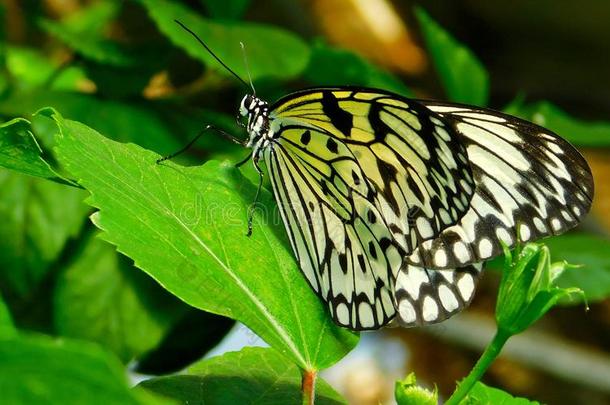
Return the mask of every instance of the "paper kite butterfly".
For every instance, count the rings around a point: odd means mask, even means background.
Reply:
[[[354,330],[378,329],[396,319],[401,326],[415,326],[439,322],[462,310],[471,300],[484,262],[503,253],[501,242],[512,248],[519,240],[528,241],[562,233],[578,224],[590,207],[593,194],[592,175],[586,162],[576,149],[551,131],[518,118],[488,109],[448,103],[410,99],[382,90],[352,87],[331,87],[304,90],[290,94],[271,105],[252,94],[242,99],[239,111],[249,136],[248,141],[237,141],[252,149],[252,159],[260,174],[259,162],[265,163],[289,239],[302,271],[310,286],[327,305],[334,322]]]

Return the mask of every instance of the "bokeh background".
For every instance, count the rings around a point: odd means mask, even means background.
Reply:
[[[441,78],[414,8],[418,6],[475,55],[488,73],[490,93],[480,100],[498,111],[504,109],[546,124],[574,142],[589,161],[595,176],[596,193],[592,213],[579,229],[549,241],[553,257],[584,265],[563,277],[562,284],[583,287],[589,299],[588,312],[582,302],[565,303],[524,334],[511,341],[484,381],[518,395],[553,404],[610,404],[610,242],[610,182],[610,2],[600,0],[483,1],[314,0],[310,1],[176,0],[199,15],[233,27],[245,20],[283,29],[302,42],[306,53],[294,51],[301,48],[248,43],[249,37],[213,38],[213,44],[239,50],[238,41],[244,41],[253,73],[259,66],[290,61],[283,73],[255,75],[257,94],[271,101],[293,90],[314,85],[358,84],[380,87],[421,98],[452,99]],[[241,136],[232,119],[244,88],[210,61],[172,42],[155,23],[145,1],[77,0],[4,0],[0,2],[0,115],[5,121],[18,116],[29,118],[39,107],[52,106],[68,118],[82,121],[109,137],[138,144],[166,155],[186,143],[208,122]],[[0,290],[19,328],[92,340],[110,348],[139,375],[174,371],[199,358],[242,346],[264,343],[243,326],[187,307],[159,287],[106,244],[94,240],[95,230],[86,218],[90,209],[81,203],[84,193],[0,169]],[[363,334],[359,347],[324,376],[354,404],[392,403],[393,381],[414,370],[419,381],[446,396],[471,368],[493,333],[493,311],[499,276],[493,268],[485,274],[470,310],[439,326],[409,330],[393,329]],[[210,158],[240,160],[246,152],[214,136],[204,138],[179,162],[198,165]],[[35,133],[45,146],[48,122],[34,117]],[[231,68],[244,73],[240,52]],[[246,164],[246,175],[255,176]]]

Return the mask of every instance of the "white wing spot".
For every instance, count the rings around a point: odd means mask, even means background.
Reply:
[[[549,134],[542,132],[543,133],[539,133],[538,136],[552,142],[556,141],[555,140],[555,138]],[[540,125],[541,125],[541,123],[537,123]]]
[[[553,152],[557,154],[563,154],[564,152],[561,147],[553,142],[549,141],[547,143],[546,141],[546,146]]]
[[[405,299],[400,302],[398,309],[402,321],[408,324],[416,322],[416,312],[413,306],[409,301]]]
[[[442,306],[449,312],[453,311],[459,307],[459,304],[453,292],[445,285],[441,285],[439,288],[438,293]]]
[[[438,317],[439,312],[438,310],[438,306],[435,300],[430,296],[426,296],[423,301],[422,308],[422,316],[424,320],[428,322],[436,320]]]
[[[437,112],[441,113],[446,112],[450,112],[469,111],[463,107],[458,107],[439,105],[430,105],[429,108],[434,111]]]
[[[566,220],[567,221],[572,221],[572,218],[569,213],[565,210],[561,210],[562,217],[563,216]]]
[[[496,233],[496,237],[497,235],[498,239],[505,243],[505,244],[510,245],[512,244],[512,238],[511,236],[506,229],[502,228],[497,228]]]
[[[341,324],[348,324],[349,322],[349,312],[347,306],[343,303],[339,303],[341,304],[337,305],[336,310],[337,318]]]
[[[409,294],[412,299],[416,300],[419,298],[420,290],[421,286],[429,281],[428,277],[425,271],[421,267],[413,266],[409,266],[401,271],[400,271],[397,277],[396,282],[396,289],[403,289]]]
[[[536,217],[535,217],[533,221],[536,228],[539,232],[543,233],[546,231],[546,227],[544,223],[540,218]]]
[[[473,118],[478,120],[491,121],[501,123],[503,123],[507,121],[503,118],[489,114],[486,114],[474,112],[466,112],[458,114],[464,117]]]
[[[430,116],[430,119],[434,124],[438,126],[442,126],[444,125],[443,122],[438,119],[437,118],[432,116],[431,118]]]
[[[580,216],[581,212],[580,208],[577,206],[573,206],[573,211],[576,216]]]
[[[553,218],[551,221],[551,226],[554,231],[559,231],[561,228],[561,223],[559,219],[557,218]]]
[[[435,264],[441,267],[446,266],[447,264],[447,257],[446,252],[442,249],[440,249],[435,252],[434,256],[434,260]]]
[[[459,241],[454,244],[453,248],[454,250],[454,254],[458,260],[462,263],[464,263],[468,261],[470,257],[470,255],[466,246],[462,241]]]
[[[469,301],[474,291],[474,283],[473,279],[471,275],[466,273],[457,281],[457,286],[461,296],[464,301]]]
[[[430,225],[430,223],[425,217],[421,216],[422,217],[417,218],[416,223],[417,228],[422,238],[427,239],[432,238],[433,236],[433,231]]]
[[[360,322],[363,327],[370,327],[374,325],[374,321],[372,309],[370,305],[369,304],[365,302],[361,302],[358,309],[359,313]]]
[[[439,211],[440,217],[445,224],[450,224],[452,221],[448,211],[443,208],[442,207]]]
[[[482,238],[479,242],[478,246],[479,254],[480,258],[487,258],[491,256],[493,251],[493,246],[491,242],[488,238]]]
[[[440,138],[447,142],[449,142],[451,138],[447,131],[441,126],[437,126],[436,129],[436,131]]]

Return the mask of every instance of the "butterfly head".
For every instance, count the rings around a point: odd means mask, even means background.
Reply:
[[[248,131],[249,137],[247,145],[249,147],[259,147],[264,146],[264,142],[270,140],[269,121],[269,108],[268,103],[253,95],[245,95],[241,102],[239,110],[238,119]]]

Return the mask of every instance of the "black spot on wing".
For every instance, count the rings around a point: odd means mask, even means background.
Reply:
[[[371,210],[369,209],[367,214],[369,223],[374,224],[376,221],[376,217],[375,213]]]
[[[354,184],[355,185],[357,186],[360,185],[361,181],[360,178],[357,173],[353,170],[352,171],[352,176]]]
[[[331,152],[336,154],[337,152],[338,154],[338,145],[334,139],[329,137],[326,144],[327,149]]]
[[[341,108],[338,103],[337,99],[332,92],[326,91],[322,93],[323,97],[321,102],[324,114],[328,116],[332,125],[333,125],[342,133],[347,137],[349,137],[353,126],[353,115]]]
[[[311,132],[308,130],[306,130],[301,136],[300,140],[303,145],[307,145],[310,142],[311,138]]]
[[[373,259],[377,259],[377,252],[375,246],[373,242],[369,242],[369,247],[368,245],[370,255]]]

